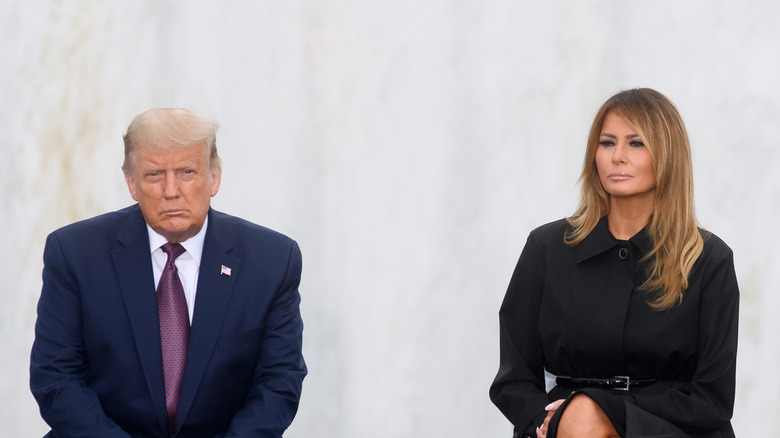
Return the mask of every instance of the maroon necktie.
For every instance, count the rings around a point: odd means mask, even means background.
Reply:
[[[162,352],[162,356],[169,435],[173,435],[173,428],[179,402],[182,378],[185,365],[190,326],[187,306],[181,282],[174,261],[186,250],[178,243],[166,243],[161,247],[168,257],[157,288],[158,314],[159,318]]]

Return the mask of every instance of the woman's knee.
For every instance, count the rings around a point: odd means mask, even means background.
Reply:
[[[576,438],[585,437],[589,438],[598,437],[617,437],[617,433],[613,425],[598,404],[585,394],[578,394],[570,400],[562,414],[558,427],[557,437],[562,438]]]

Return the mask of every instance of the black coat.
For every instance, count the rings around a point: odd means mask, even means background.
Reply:
[[[653,310],[648,303],[649,295],[637,288],[645,280],[646,264],[639,260],[651,249],[652,242],[644,230],[627,241],[617,240],[610,234],[605,216],[589,235],[576,246],[569,246],[562,240],[569,225],[562,219],[531,231],[514,272],[500,311],[500,369],[490,389],[491,399],[520,433],[531,432],[545,417],[544,406],[562,396],[560,389],[545,393],[544,370],[559,376],[602,378],[627,375],[634,379],[658,379],[656,383],[626,392],[609,390],[626,404],[626,436],[643,436],[662,431],[670,423],[694,437],[734,437],[730,422],[734,404],[739,292],[730,248],[714,234],[703,232],[704,248],[689,277],[689,286],[680,305],[664,311]]]

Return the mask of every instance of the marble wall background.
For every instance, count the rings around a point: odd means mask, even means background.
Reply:
[[[121,176],[121,135],[134,115],[153,106],[184,106],[203,112],[222,123],[219,140],[224,163],[223,186],[213,205],[296,237],[304,253],[303,304],[306,357],[310,367],[299,414],[287,437],[509,437],[510,425],[491,404],[486,393],[498,364],[498,307],[527,233],[537,225],[573,213],[578,193],[577,178],[589,122],[603,99],[623,88],[650,85],[671,97],[688,123],[693,144],[698,212],[702,225],[716,232],[734,248],[742,295],[739,374],[735,424],[738,435],[753,436],[780,429],[778,317],[780,258],[770,246],[779,211],[780,3],[770,0],[621,1],[415,0],[158,1],[6,0],[0,4],[0,139],[1,279],[0,436],[39,437],[47,430],[27,389],[27,371],[45,235],[59,226],[131,203]]]

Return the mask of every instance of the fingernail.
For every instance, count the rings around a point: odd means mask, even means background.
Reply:
[[[552,402],[545,407],[545,411],[549,411],[554,409],[554,402]]]

